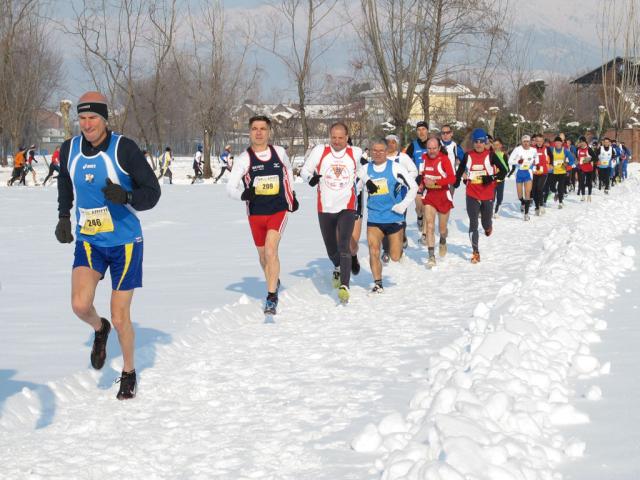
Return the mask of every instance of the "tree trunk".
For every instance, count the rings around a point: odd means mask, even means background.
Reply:
[[[212,178],[211,157],[211,149],[213,134],[213,129],[204,129],[203,144],[203,157],[204,165],[203,174],[205,179]]]

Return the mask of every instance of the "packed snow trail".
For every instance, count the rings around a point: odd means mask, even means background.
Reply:
[[[629,265],[616,238],[638,222],[638,182],[636,177],[613,191],[610,197],[596,196],[592,205],[579,204],[572,195],[566,208],[526,223],[510,217],[509,205],[495,225],[491,239],[481,238],[482,263],[470,266],[468,240],[462,225],[451,225],[449,255],[430,273],[420,262],[425,252],[411,247],[404,262],[384,269],[385,294],[367,297],[370,275],[365,269],[354,281],[351,304],[338,307],[327,269],[284,289],[275,325],[264,325],[259,302],[243,297],[239,303],[201,314],[196,322],[171,344],[137,351],[138,365],[154,365],[139,372],[139,395],[133,402],[116,402],[112,383],[121,367],[121,358],[111,359],[103,372],[86,371],[48,385],[55,399],[56,412],[47,428],[32,430],[42,418],[39,398],[30,389],[7,400],[0,423],[0,461],[6,478],[111,478],[123,473],[136,478],[201,478],[346,479],[379,478],[429,478],[552,478],[554,466],[567,455],[579,454],[580,444],[563,440],[557,426],[567,420],[584,418],[570,406],[569,358],[558,360],[564,348],[534,351],[511,372],[523,377],[508,384],[500,362],[515,356],[501,332],[500,316],[513,317],[512,322],[543,317],[541,329],[568,316],[586,324],[581,343],[567,326],[567,351],[578,349],[584,359],[575,362],[586,375],[595,374],[587,343],[598,338],[589,332],[592,311],[558,301],[559,288],[587,290],[599,307],[615,289],[616,276]],[[487,409],[473,401],[500,388],[514,399],[496,396]],[[535,346],[542,333],[531,330],[521,344]],[[491,416],[499,413],[516,419],[503,426]],[[490,444],[508,436],[517,448]],[[550,382],[544,378],[556,367],[564,373]],[[550,293],[547,299],[534,298],[539,289]],[[463,471],[468,465],[479,469],[471,474]],[[558,422],[546,422],[555,412]],[[531,452],[544,452],[530,461]]]

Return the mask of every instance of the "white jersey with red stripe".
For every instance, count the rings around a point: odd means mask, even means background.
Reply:
[[[321,176],[317,189],[317,206],[318,212],[335,213],[348,209],[356,210],[356,197],[355,186],[357,165],[362,155],[362,150],[357,147],[348,147],[340,151],[336,151],[329,145],[317,145],[310,153],[301,171],[302,178],[308,181],[316,172]]]
[[[249,153],[245,150],[235,159],[226,188],[228,195],[235,199],[240,200],[245,187],[244,178],[249,173],[250,161]],[[284,148],[280,146],[273,146],[285,170],[283,177],[283,186],[285,190],[285,197],[291,208],[293,203],[293,189],[294,179],[290,161]],[[271,159],[271,152],[269,148],[259,152],[255,152],[256,157],[260,160],[267,161]]]

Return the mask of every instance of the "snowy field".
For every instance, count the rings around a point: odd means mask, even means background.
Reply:
[[[283,292],[276,324],[264,325],[261,310],[265,289],[242,203],[227,199],[223,185],[189,184],[191,158],[180,158],[174,169],[174,186],[164,185],[159,206],[141,215],[145,237],[144,287],[134,296],[139,392],[135,401],[118,402],[115,397],[122,361],[115,334],[109,339],[107,364],[100,373],[89,368],[91,330],[72,314],[70,306],[70,270],[74,246],[58,244],[53,234],[57,220],[56,185],[5,188],[10,169],[0,171],[0,479],[105,479],[125,476],[138,479],[370,479],[401,480],[640,479],[640,416],[636,407],[640,389],[637,371],[639,265],[640,169],[631,165],[631,178],[606,196],[596,191],[591,205],[569,196],[564,210],[551,209],[525,224],[515,202],[514,179],[509,180],[504,205],[490,238],[480,237],[481,264],[471,266],[463,188],[457,192],[450,226],[449,253],[432,272],[424,269],[425,251],[416,243],[415,215],[410,213],[410,245],[402,262],[384,269],[385,293],[377,298],[366,296],[372,282],[364,238],[360,246],[363,271],[352,280],[352,302],[346,307],[338,306],[317,224],[314,189],[297,183],[301,209],[291,216],[281,246]],[[97,311],[108,317],[109,281],[98,286]]]

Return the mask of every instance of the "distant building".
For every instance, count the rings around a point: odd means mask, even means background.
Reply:
[[[62,116],[61,112],[54,112],[43,109],[39,109],[36,115],[36,126],[39,138],[34,142],[41,153],[52,153],[55,149],[59,145],[64,141],[64,128]]]

